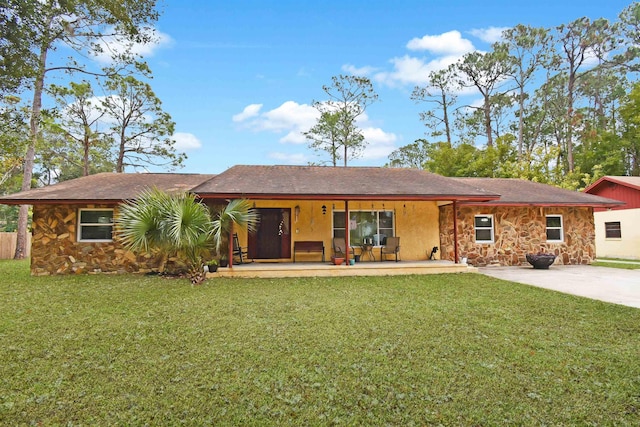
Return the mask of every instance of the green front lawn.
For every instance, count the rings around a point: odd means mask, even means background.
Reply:
[[[472,274],[397,277],[239,280],[215,279],[193,288],[187,281],[154,277],[95,275],[55,277],[29,277],[25,262],[0,261],[0,425],[386,425],[640,425],[640,310],[585,299]]]
[[[640,262],[636,260],[631,260],[611,258],[598,258],[595,262],[591,264],[594,266],[598,266],[614,268],[627,269],[640,269]]]

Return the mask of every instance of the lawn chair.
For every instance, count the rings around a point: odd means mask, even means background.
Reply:
[[[247,248],[242,248],[239,243],[239,239],[237,233],[233,233],[233,256],[239,258],[239,264],[245,263],[248,252]]]
[[[346,258],[346,243],[345,238],[333,238],[333,247],[334,257],[341,258]],[[352,255],[354,254],[354,250],[352,246],[349,249],[349,254]]]
[[[397,263],[399,259],[400,243],[400,237],[387,237],[385,244],[382,245],[380,251],[380,261],[383,261],[385,258],[385,256],[393,254],[395,255],[395,260]]]

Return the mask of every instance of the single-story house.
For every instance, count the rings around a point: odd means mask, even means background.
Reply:
[[[633,259],[640,259],[640,217],[640,176],[604,176],[585,189],[585,193],[604,197],[625,202],[621,206],[595,207],[594,212],[596,247],[597,257],[603,257]]]
[[[361,247],[366,244],[373,247],[370,255],[380,260],[380,247],[392,236],[400,238],[400,259],[408,261],[429,260],[435,247],[439,248],[436,257],[457,263],[465,261],[474,266],[526,264],[526,253],[551,252],[558,256],[556,262],[563,264],[589,264],[595,257],[593,209],[617,206],[622,202],[518,179],[448,178],[422,170],[378,167],[248,166],[239,165],[217,175],[185,174],[127,174],[103,173],[1,197],[0,204],[33,204],[32,274],[53,274],[100,271],[105,272],[147,271],[159,261],[149,255],[129,253],[113,237],[113,219],[121,202],[136,197],[142,189],[154,186],[165,191],[190,191],[211,207],[239,198],[250,199],[262,219],[255,234],[239,233],[240,245],[248,248],[248,258],[264,262],[292,262],[296,242],[321,242],[330,255],[334,237],[348,237],[350,246]],[[298,253],[295,260],[320,260],[317,253]]]

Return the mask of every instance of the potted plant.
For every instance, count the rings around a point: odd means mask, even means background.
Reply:
[[[212,259],[206,264],[208,269],[208,272],[212,273],[217,271],[219,266],[218,260],[214,259]]]

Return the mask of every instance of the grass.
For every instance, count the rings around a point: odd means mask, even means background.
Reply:
[[[0,261],[0,424],[5,425],[498,425],[639,425],[640,417],[640,310],[576,297],[472,274],[428,276],[249,280],[216,279],[194,288],[187,281],[154,277],[102,275],[30,277],[25,262]]]
[[[640,269],[640,261],[614,258],[598,258],[596,262],[592,263],[592,265],[605,267],[625,269],[633,270],[636,269]]]

